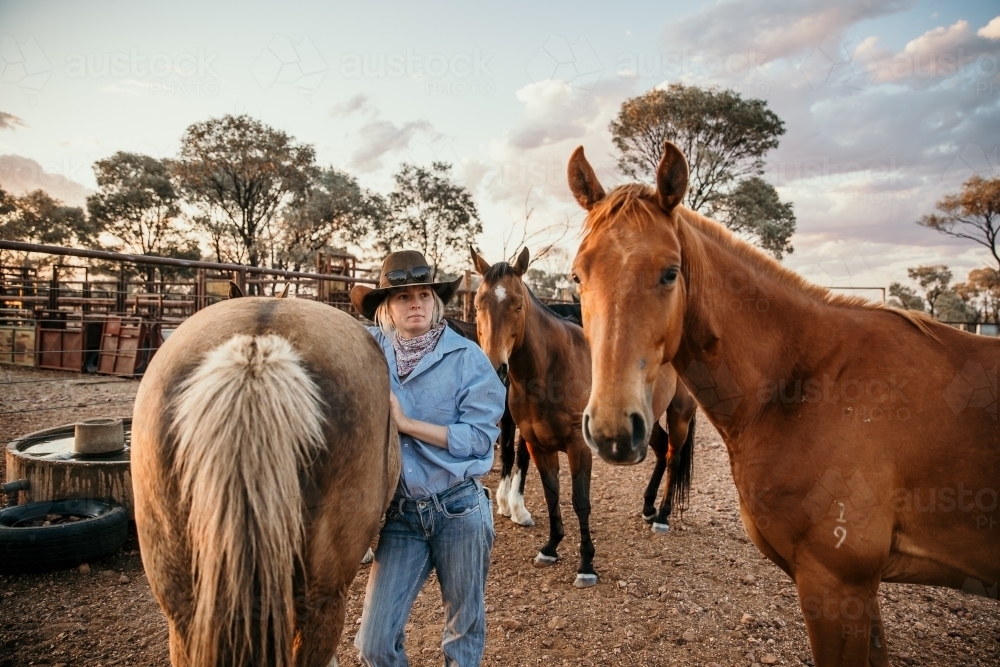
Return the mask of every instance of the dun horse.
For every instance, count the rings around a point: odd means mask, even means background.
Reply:
[[[155,355],[140,385],[134,407],[132,465],[138,535],[149,584],[169,622],[171,662],[176,667],[205,667],[217,665],[326,666],[333,660],[344,622],[346,595],[394,491],[399,473],[398,436],[390,418],[388,374],[383,354],[365,329],[345,313],[312,301],[243,297],[213,305],[185,321]]]
[[[745,527],[755,545],[795,581],[817,667],[889,663],[876,593],[881,581],[941,585],[994,596],[1000,571],[1000,512],[997,507],[1000,455],[996,384],[1000,341],[965,333],[918,315],[839,296],[808,283],[716,223],[680,205],[688,185],[688,166],[680,151],[668,141],[656,175],[656,189],[632,183],[605,193],[579,147],[567,168],[571,190],[589,214],[574,268],[592,352],[594,389],[582,421],[587,441],[607,461],[622,461],[621,452],[642,448],[656,409],[648,399],[660,363],[671,363],[726,442]]]
[[[481,345],[502,378],[509,380],[509,404],[511,412],[541,477],[550,521],[549,539],[536,557],[535,564],[542,567],[558,561],[557,548],[565,534],[559,506],[559,451],[566,452],[571,471],[573,508],[580,522],[581,538],[581,563],[573,586],[586,587],[596,585],[597,575],[593,567],[594,547],[589,528],[590,503],[589,494],[592,457],[581,435],[581,415],[590,392],[590,352],[580,327],[556,315],[534,297],[520,278],[528,268],[529,256],[526,248],[512,266],[503,261],[492,266],[473,251],[474,267],[484,277],[475,298],[479,339]],[[686,444],[695,405],[688,393],[682,390],[675,395],[676,378],[672,372],[665,372],[655,388],[653,402],[660,414],[671,401],[671,439],[678,437],[676,449]],[[685,474],[672,474],[664,502],[668,505],[671,483],[690,480]],[[661,433],[652,436],[662,443]],[[666,514],[661,525],[666,528]]]

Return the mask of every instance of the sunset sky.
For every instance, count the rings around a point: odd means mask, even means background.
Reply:
[[[761,97],[787,124],[779,148],[768,155],[766,177],[795,208],[799,226],[786,264],[821,285],[843,287],[883,286],[906,279],[906,267],[946,263],[961,280],[969,270],[987,264],[988,253],[970,242],[954,241],[913,223],[971,175],[1000,176],[1000,12],[995,2],[822,1],[581,3],[573,10],[539,7],[537,3],[509,2],[490,7],[469,3],[241,3],[25,2],[2,0],[0,9],[0,186],[15,191],[41,184],[74,204],[95,184],[92,163],[119,150],[173,157],[186,126],[212,117],[245,112],[316,147],[319,164],[335,166],[356,175],[364,186],[387,193],[400,162],[453,162],[455,178],[472,190],[486,230],[478,243],[489,261],[501,260],[503,241],[530,206],[534,230],[568,219],[574,231],[561,243],[571,257],[583,216],[565,185],[565,164],[573,148],[582,144],[606,187],[619,183],[608,126],[624,99],[672,82],[735,89],[745,97]]]

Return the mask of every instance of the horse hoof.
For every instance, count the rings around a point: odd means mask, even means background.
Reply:
[[[549,556],[539,552],[536,556],[533,562],[535,567],[546,567],[550,566],[554,564],[558,561],[558,557]]]
[[[667,533],[671,530],[668,524],[653,522],[651,526],[651,532],[656,533]]]
[[[643,513],[642,517],[643,521],[648,524],[654,523],[653,522],[656,516],[656,513],[655,513],[647,515]]]
[[[512,513],[510,516],[511,520],[516,524],[525,527],[531,527],[535,525],[535,523],[530,513],[526,511],[522,513]]]
[[[586,588],[595,586],[598,581],[598,576],[595,574],[578,574],[575,579],[573,586],[577,588]]]

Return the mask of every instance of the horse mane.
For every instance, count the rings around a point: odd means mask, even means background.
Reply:
[[[755,246],[740,238],[722,224],[682,205],[674,209],[674,214],[706,236],[723,246],[758,273],[773,279],[795,291],[823,304],[835,307],[890,312],[900,316],[926,335],[941,342],[929,326],[939,324],[928,315],[918,311],[905,310],[870,301],[862,297],[834,294],[827,288],[811,283]],[[639,183],[630,183],[615,187],[591,209],[584,226],[583,236],[587,237],[617,215],[624,216],[641,231],[654,223],[656,215],[665,216],[654,202],[655,190],[649,186]]]

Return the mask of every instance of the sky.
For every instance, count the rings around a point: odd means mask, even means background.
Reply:
[[[907,267],[945,263],[959,281],[972,269],[990,264],[985,248],[919,227],[915,222],[975,173],[987,178],[1000,176],[1000,10],[994,1],[793,0],[607,3],[586,2],[569,9],[531,4],[286,2],[48,2],[0,0],[0,186],[16,191],[40,185],[73,204],[96,187],[92,163],[122,150],[164,158],[176,156],[183,131],[191,124],[227,114],[248,114],[315,147],[319,164],[349,171],[364,186],[387,194],[400,163],[450,162],[454,179],[472,191],[484,226],[477,245],[490,262],[510,257],[523,237],[534,252],[564,226],[563,254],[541,267],[564,272],[576,248],[583,214],[568,190],[565,167],[572,150],[581,144],[606,189],[622,181],[608,127],[624,100],[669,83],[729,88],[748,98],[762,98],[786,125],[779,147],[767,155],[765,177],[794,208],[798,224],[785,264],[815,283],[841,290],[906,282]]]

